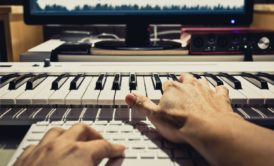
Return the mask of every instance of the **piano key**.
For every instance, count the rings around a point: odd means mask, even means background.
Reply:
[[[95,89],[98,90],[102,90],[103,89],[106,82],[106,76],[107,78],[106,74],[100,74],[96,82],[96,85]]]
[[[112,86],[112,90],[120,90],[121,86],[121,81],[122,79],[121,74],[115,74]]]
[[[53,81],[51,87],[52,90],[59,90],[64,84],[68,79],[69,78],[69,74],[65,73],[67,74],[63,74],[57,77],[56,80]]]
[[[237,89],[242,89],[242,87],[241,82],[234,77],[226,73],[221,73],[220,72],[219,77],[232,87],[232,88]]]
[[[180,82],[179,81],[179,80],[175,74],[169,74],[169,77],[174,81]]]
[[[212,74],[206,73],[204,75],[207,80],[215,87],[220,86],[224,84],[222,80],[221,80],[216,76]]]
[[[76,90],[70,90],[69,94],[67,95],[65,99],[65,103],[68,105],[79,105],[83,104],[81,102],[82,97],[86,91],[86,90],[92,79],[92,77],[85,77],[85,78],[82,83],[80,87]]]
[[[273,118],[274,116],[274,111],[273,113],[270,109],[263,107],[252,107],[253,110],[257,110],[261,112],[268,118]]]
[[[245,119],[250,119],[251,118],[245,111],[240,108],[233,108],[233,110],[236,114],[237,113]]]
[[[273,85],[274,85],[274,75],[273,75],[266,73],[259,72],[257,75],[258,76],[262,79],[263,79],[269,83]]]
[[[162,83],[162,85],[168,80],[169,80],[168,76],[160,76],[160,79]],[[162,86],[161,88],[161,93],[162,91]]]
[[[85,108],[81,108],[77,107],[77,108],[72,107],[70,110],[69,114],[65,117],[66,120],[71,121],[80,120],[80,116],[82,112],[84,109]]]
[[[0,98],[9,92],[10,92],[8,83],[7,85],[4,86],[0,88]],[[1,99],[0,101],[0,106],[1,104]]]
[[[114,98],[115,90],[112,90],[112,85],[114,78],[113,76],[108,76],[106,80],[106,81],[105,85],[103,89],[100,93],[98,99],[98,105],[114,105]]]
[[[264,116],[256,111],[255,111],[250,107],[245,107],[241,108],[238,109],[242,109],[246,114],[248,114],[251,119],[258,118],[264,118]]]
[[[50,97],[55,91],[56,90],[52,90],[51,87],[52,82],[58,78],[56,77],[54,77],[50,76],[46,81],[49,79],[51,82],[46,85],[41,91],[33,90],[38,92],[31,98],[32,104],[36,105],[40,105],[49,104],[48,100]]]
[[[96,90],[96,83],[98,79],[98,77],[93,77],[84,94],[81,100],[82,105],[97,105],[97,103],[98,97],[101,91],[102,90]]]
[[[153,73],[151,77],[154,89],[158,90],[162,90],[162,83],[159,75],[155,73]]]
[[[98,120],[109,120],[107,121],[113,120],[114,110],[114,108],[107,107],[104,107],[100,108],[100,110],[98,116],[97,115]]]
[[[255,75],[248,73],[242,73],[241,76],[246,80],[256,86],[261,89],[268,89],[268,86],[267,81],[266,81]]]
[[[0,88],[1,88],[10,83],[10,81],[11,81],[17,77],[21,76],[18,74],[20,73],[13,73],[5,75],[0,78]]]
[[[1,114],[0,119],[4,120],[11,119],[12,119],[13,116],[23,109],[25,108],[18,107],[14,107],[10,109],[5,112],[6,113]]]
[[[41,83],[38,87],[33,90],[27,90],[23,93],[20,96],[16,97],[16,104],[31,104],[33,103],[32,99],[36,97],[34,96],[40,96],[45,94],[41,93],[43,90],[44,89],[49,85],[50,85],[54,78],[53,77],[49,77]]]
[[[139,110],[137,110],[132,108],[130,109],[131,113],[131,120],[133,121],[137,121],[146,120],[146,116]]]
[[[144,78],[146,91],[147,93],[147,97],[154,102],[158,104],[159,101],[162,95],[161,90],[155,90],[151,79],[150,77],[145,76]]]
[[[142,76],[137,76],[137,89],[135,90],[130,91],[133,93],[137,93],[143,95],[143,96],[147,96],[147,94],[145,90],[145,86],[144,77]]]
[[[190,73],[197,79],[201,79],[201,76],[195,73]]]
[[[260,95],[263,101],[264,102],[260,104],[270,104],[274,103],[274,93],[271,93],[269,90],[265,89],[260,89],[253,84],[250,83],[246,80],[242,78],[238,79],[240,80],[243,86],[247,86],[245,87],[250,91],[254,92]]]
[[[49,97],[48,102],[50,104],[65,104],[65,99],[68,94],[69,94],[70,90],[69,91],[70,82],[72,81],[73,77],[69,77],[68,79],[61,88],[57,90]]]
[[[122,77],[121,85],[121,89],[120,90],[116,90],[114,102],[114,105],[127,105],[125,101],[125,99],[126,95],[130,93],[129,84],[128,86],[129,78],[130,77]]]
[[[231,101],[231,104],[248,104],[247,97],[241,93],[237,90],[232,87],[225,82],[224,81],[224,85],[229,91],[229,97]]]
[[[123,120],[129,121],[129,108],[116,108],[115,113],[114,120],[120,120],[125,121]]]
[[[137,88],[137,77],[135,73],[130,73],[129,78],[129,84],[130,90],[136,90]]]
[[[32,77],[33,77],[33,74],[29,73],[24,75],[23,75],[16,78],[9,83],[9,90],[15,90],[22,86],[22,85],[26,84],[27,81]]]
[[[257,92],[250,89],[249,85],[253,85],[251,84],[241,77],[240,76],[236,76],[234,77],[240,81],[242,85],[242,89],[237,90],[242,94],[247,97],[248,101],[248,104],[255,105],[260,105],[264,104],[264,100],[266,100]]]
[[[83,116],[83,120],[87,121],[88,120],[92,120],[92,121],[96,120],[98,111],[98,108],[88,107],[84,115]]]
[[[44,73],[37,75],[27,81],[26,88],[26,90],[32,90],[34,89],[48,77],[49,76],[45,73]]]
[[[16,100],[15,99],[23,93],[25,92],[26,83],[24,84],[17,89],[15,90],[11,90],[7,93],[5,95],[1,96],[0,101],[1,104],[16,104]]]
[[[80,86],[85,78],[85,75],[83,74],[79,74],[71,81],[70,86],[70,90],[77,90]]]
[[[55,111],[48,117],[50,121],[61,121],[63,118],[66,112],[67,110],[68,112],[68,108],[60,107],[55,108]]]

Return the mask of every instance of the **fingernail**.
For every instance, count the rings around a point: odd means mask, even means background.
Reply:
[[[131,93],[132,94],[127,95],[126,99],[126,103],[130,106],[134,105],[136,101],[136,97],[137,98],[135,94]]]

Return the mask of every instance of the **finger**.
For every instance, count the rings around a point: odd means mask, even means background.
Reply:
[[[229,90],[224,86],[217,86],[216,88],[216,92],[218,96],[223,96],[229,98]]]
[[[209,90],[210,90],[210,86],[207,80],[205,79],[207,78],[202,77],[202,78],[197,81],[200,82],[201,85],[205,88]]]
[[[196,79],[197,80],[194,76],[188,73],[182,73],[180,77],[179,76],[179,80],[183,83],[189,83],[193,84],[193,81],[194,83]]]
[[[111,158],[120,157],[124,155],[125,146],[117,144],[113,144],[105,140],[101,139],[102,140],[99,140],[87,142],[83,144],[85,148],[87,148],[88,151],[90,151],[93,159],[96,163],[97,165],[102,159],[107,158]]]
[[[158,110],[158,106],[156,104],[146,97],[138,94],[134,94],[132,93],[128,95],[127,95],[125,101],[132,107],[133,111],[138,110],[138,111],[142,111],[146,116],[149,116],[154,112]]]
[[[178,87],[179,88],[182,84],[180,82],[168,80],[169,81],[165,81],[163,85],[163,89],[162,89],[164,93],[168,88],[173,87]]]
[[[72,127],[68,129],[65,133],[60,136],[60,139],[68,139],[74,141],[87,141],[97,139],[102,139],[103,137],[94,129],[90,127],[85,124],[81,123],[79,123],[72,126]]]
[[[37,145],[30,145],[25,148],[23,153],[21,154],[17,160],[17,161],[21,161],[24,162],[24,161],[32,152],[36,146]]]
[[[41,140],[39,144],[40,145],[44,145],[48,143],[53,140],[54,140],[60,136],[65,132],[65,130],[60,128],[52,128],[49,130],[48,131]]]

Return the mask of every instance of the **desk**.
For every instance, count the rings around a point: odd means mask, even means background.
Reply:
[[[1,6],[0,9],[0,22],[4,22],[5,40],[8,59],[10,61],[18,61],[19,59],[19,55],[24,52],[28,50],[30,48],[42,42],[43,40],[42,26],[28,26],[24,24],[23,17],[23,11],[22,7],[16,6]]]

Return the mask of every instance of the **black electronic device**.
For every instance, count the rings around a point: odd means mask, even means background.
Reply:
[[[190,54],[211,54],[209,55],[216,54],[220,55],[223,54],[238,54],[236,55],[243,54],[274,54],[274,31],[269,31],[249,29],[244,30],[244,29],[239,30],[235,29],[233,30],[229,30],[217,31],[219,30],[211,31],[207,31],[193,32],[191,33],[190,48]]]
[[[0,5],[22,5],[23,4],[23,0],[0,0]]]
[[[232,26],[249,25],[252,21],[253,5],[253,1],[249,0],[205,0],[201,1],[195,0],[186,0],[183,2],[180,0],[175,0],[165,1],[167,0],[132,1],[125,3],[126,1],[104,1],[97,0],[88,2],[86,1],[76,1],[73,3],[61,0],[50,1],[42,0],[27,0],[24,5],[25,21],[30,24],[99,24],[103,23],[112,24],[127,24],[125,41],[114,41],[100,42],[96,43],[96,47],[111,49],[115,48],[122,49],[160,49],[181,47],[181,45],[177,43],[167,42],[163,41],[159,42],[150,42],[149,24],[173,24],[219,26]]]

